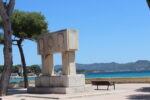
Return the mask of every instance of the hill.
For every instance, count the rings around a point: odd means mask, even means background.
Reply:
[[[77,72],[81,73],[98,72],[114,72],[129,71],[141,71],[150,70],[150,61],[146,60],[139,60],[135,62],[126,63],[122,64],[113,62],[109,63],[101,63],[85,64],[80,64],[78,63],[76,64],[77,68]],[[55,68],[56,72],[57,71],[61,70],[61,65],[56,65]]]

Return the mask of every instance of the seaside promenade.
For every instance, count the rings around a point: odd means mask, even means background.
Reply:
[[[93,86],[92,87],[93,90],[85,92],[83,93],[69,94],[63,95],[65,94],[30,94],[26,93],[26,89],[21,88],[15,89],[10,89],[9,91],[9,95],[5,97],[2,97],[2,100],[60,100],[58,99],[63,100],[150,100],[150,84],[148,83],[130,83],[125,84],[116,84],[116,90],[113,90],[113,87],[110,87],[110,91],[109,89],[107,92],[106,87],[107,86],[101,87],[101,90],[94,90],[97,87]]]

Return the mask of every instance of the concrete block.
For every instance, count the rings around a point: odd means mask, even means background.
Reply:
[[[85,84],[85,80],[84,75],[64,75],[60,76],[43,76],[37,77],[35,81],[36,85],[36,87],[69,87],[80,86],[84,86]]]
[[[70,94],[74,93],[83,92],[85,91],[85,87],[83,86],[79,86],[81,87],[72,87],[68,88],[62,87],[55,87],[51,88],[41,87],[29,87],[27,90],[28,93],[41,93],[39,94],[46,93],[60,94]]]

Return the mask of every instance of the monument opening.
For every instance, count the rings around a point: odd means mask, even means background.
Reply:
[[[55,75],[58,76],[63,75],[62,70],[62,55],[60,54],[55,54],[54,57],[54,67]]]

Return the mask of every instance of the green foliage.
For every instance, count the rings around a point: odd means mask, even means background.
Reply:
[[[27,72],[30,73],[36,73],[34,74],[39,75],[41,72],[40,66],[38,65],[32,65],[27,67]],[[19,75],[19,68],[23,66],[20,65],[16,65],[12,67],[12,73],[18,73]],[[0,72],[1,74],[3,70],[3,66],[1,65],[0,65]]]
[[[25,12],[17,10],[16,9],[13,13],[12,18],[12,28],[14,36],[15,36],[22,39],[35,39],[41,34],[43,34],[49,31],[47,29],[48,27],[48,25],[46,21],[45,23],[45,18],[41,13],[33,12]]]
[[[4,42],[4,38],[2,34],[0,34],[0,44],[3,44]]]
[[[19,75],[19,67],[21,67],[21,65],[16,65],[12,67],[11,72],[12,73],[18,73]]]
[[[38,75],[41,73],[41,70],[39,65],[33,65],[29,67],[28,66],[28,71],[29,69],[31,73],[32,72]]]
[[[12,69],[12,73],[19,73],[19,67],[22,67],[17,65],[15,66],[13,66]]]
[[[0,44],[1,44],[3,39],[1,35],[0,38]]]
[[[16,10],[13,12],[12,18],[11,16],[12,25],[13,35],[16,37],[23,39],[32,39],[36,40],[39,35],[43,34],[48,32],[48,24],[45,20],[44,14],[43,16],[41,13],[35,12],[27,12]],[[1,17],[0,18],[0,28],[3,28],[3,23]],[[0,35],[0,43],[2,39],[2,38]]]
[[[3,67],[5,66],[0,65],[0,73],[4,72],[3,71]]]

